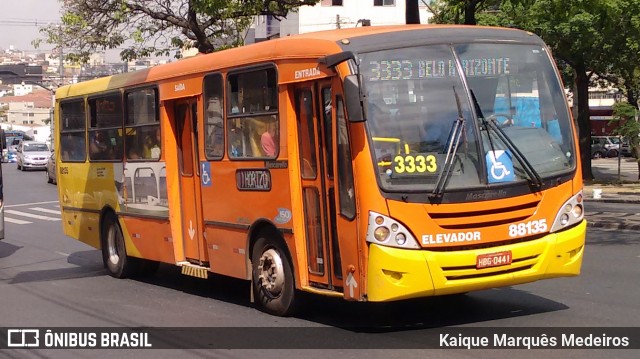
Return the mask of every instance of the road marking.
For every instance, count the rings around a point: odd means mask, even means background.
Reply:
[[[39,215],[13,210],[5,210],[5,213],[10,214],[26,217],[44,220],[49,221],[59,221],[62,219],[58,218],[51,217]]]
[[[60,215],[62,211],[49,209],[38,207],[32,207],[34,208],[30,208],[30,210],[39,211],[39,212],[43,212],[47,213]]]
[[[56,203],[57,204],[60,202],[56,200],[56,201],[37,202],[21,204],[11,205],[6,205],[3,207],[7,208],[18,207],[35,205],[50,204]]]
[[[4,218],[5,222],[7,222],[17,224],[29,224],[33,223],[33,222],[16,219],[11,218],[7,217]]]

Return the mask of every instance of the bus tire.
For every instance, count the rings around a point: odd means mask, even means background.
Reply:
[[[252,254],[252,283],[255,302],[259,309],[270,314],[280,316],[291,316],[295,311],[297,302],[295,286],[292,266],[285,251],[279,241],[268,240],[262,234],[253,247]]]
[[[123,234],[117,218],[113,213],[108,213],[104,219],[101,234],[101,243],[103,262],[110,275],[116,278],[125,278],[132,275],[134,262],[127,255]]]

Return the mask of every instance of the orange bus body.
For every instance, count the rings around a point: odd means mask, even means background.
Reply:
[[[57,150],[58,186],[65,234],[102,250],[105,264],[116,278],[131,275],[156,261],[182,266],[182,273],[205,278],[209,272],[252,281],[255,299],[266,312],[285,316],[294,309],[295,289],[359,301],[385,301],[464,292],[579,274],[587,225],[582,217],[580,157],[569,158],[570,166],[556,176],[546,177],[541,185],[527,185],[512,193],[508,182],[499,182],[480,190],[443,189],[439,197],[400,191],[380,187],[386,177],[402,179],[394,166],[382,177],[369,127],[371,120],[356,122],[346,116],[351,114],[347,77],[359,71],[352,58],[328,66],[318,59],[348,51],[362,39],[383,43],[386,35],[395,39],[433,33],[445,40],[448,31],[458,31],[463,38],[476,29],[455,26],[404,26],[356,28],[293,36],[187,59],[131,73],[116,75],[62,87],[56,93],[55,146]],[[418,59],[390,60],[398,75],[378,73],[385,60],[373,60],[359,65],[376,64],[378,82],[355,82],[362,88],[405,78],[416,82],[436,75],[417,74]],[[387,137],[399,146],[392,161],[437,161],[438,169],[450,165],[455,177],[460,171],[457,164],[421,153],[413,154],[400,138]],[[158,132],[158,153],[143,160],[130,153],[147,142],[141,136]],[[276,123],[275,154],[269,154],[257,131]],[[112,148],[106,158],[91,151],[101,132],[110,139],[106,144]],[[515,30],[487,29],[501,39],[534,37]],[[575,129],[571,127],[561,143],[578,153]],[[475,82],[468,60],[460,60],[462,72]],[[71,157],[71,142],[76,143],[85,157]],[[206,137],[217,130],[217,123],[224,132],[217,140]],[[467,141],[472,135],[470,128],[461,137]],[[558,71],[550,69],[556,81]]]

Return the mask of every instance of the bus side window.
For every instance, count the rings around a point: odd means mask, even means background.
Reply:
[[[158,108],[157,91],[155,88],[145,88],[131,91],[125,94],[127,107],[125,122],[126,144],[126,155],[128,160],[157,160],[161,157],[162,143],[162,139],[157,108]]]
[[[86,137],[85,133],[86,125],[86,112],[84,100],[75,100],[67,102],[60,103],[60,117],[61,121],[60,132],[60,152],[62,161],[79,162],[85,161],[86,157]]]
[[[224,154],[224,137],[222,100],[223,86],[222,77],[219,73],[205,76],[205,100],[204,104],[205,110],[205,154],[207,159],[221,159]]]
[[[355,204],[354,181],[349,137],[348,130],[348,125],[345,118],[342,96],[336,96],[337,137],[338,143],[338,182],[339,188],[340,210],[341,215],[349,219],[354,219],[356,212]]]
[[[88,99],[89,111],[89,156],[90,160],[107,161],[121,161],[123,156],[124,144],[122,139],[123,111],[122,96],[120,92],[115,92]]]
[[[227,107],[227,125],[229,158],[277,158],[279,148],[277,106],[277,88],[276,73],[274,68],[269,68],[228,75],[228,87],[229,93]]]

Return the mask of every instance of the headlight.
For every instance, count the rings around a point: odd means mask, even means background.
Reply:
[[[404,225],[393,219],[375,212],[369,212],[369,218],[367,236],[366,241],[386,246],[411,249],[417,249],[421,248],[416,240],[409,230]]]
[[[387,227],[377,227],[374,231],[374,237],[377,241],[382,242],[386,241],[388,239],[390,231]]]
[[[558,212],[556,216],[550,232],[554,232],[562,230],[582,221],[584,214],[584,207],[582,191],[581,191],[572,197],[563,204]]]

